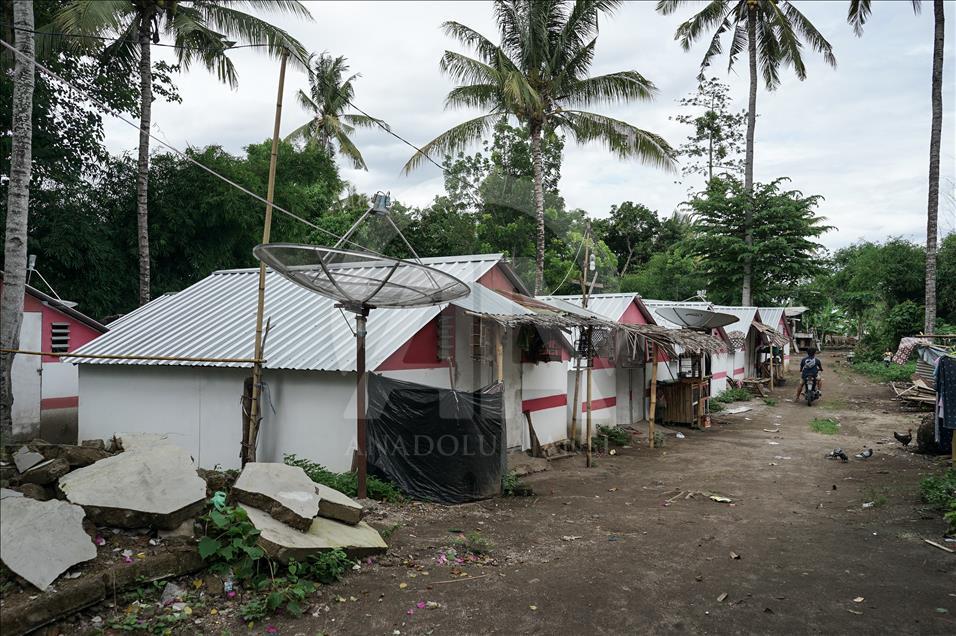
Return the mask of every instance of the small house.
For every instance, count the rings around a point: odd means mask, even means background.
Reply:
[[[77,368],[70,359],[57,354],[71,353],[107,331],[107,327],[77,310],[75,303],[58,299],[27,284],[25,291],[23,315],[18,348],[23,351],[42,352],[42,355],[17,354],[14,358],[11,376],[14,401],[12,410],[13,434],[16,439],[32,439],[40,437],[49,442],[64,443],[75,443],[77,432],[77,414],[79,401]]]

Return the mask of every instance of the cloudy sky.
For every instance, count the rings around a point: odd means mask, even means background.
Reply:
[[[855,38],[845,22],[847,1],[796,3],[833,45],[839,66],[831,70],[818,56],[808,53],[808,80],[801,82],[787,71],[781,88],[771,94],[760,88],[756,137],[756,179],[760,182],[787,175],[796,189],[826,197],[820,210],[836,228],[822,239],[831,249],[859,240],[899,235],[922,242],[925,238],[932,42],[933,35],[932,2],[925,2],[922,14],[914,17],[909,2],[878,2],[863,38]],[[469,116],[469,112],[443,110],[443,99],[453,84],[439,73],[438,62],[444,49],[462,50],[438,28],[445,19],[462,22],[497,40],[490,5],[483,2],[309,2],[315,22],[274,19],[313,51],[347,56],[353,71],[361,73],[354,102],[372,115],[384,119],[401,135],[419,146]],[[668,118],[679,111],[676,101],[693,90],[703,46],[685,54],[673,39],[674,29],[690,12],[664,18],[654,12],[654,2],[630,2],[601,25],[593,74],[635,68],[660,88],[655,102],[605,106],[602,112],[663,135],[674,146],[681,144],[688,130]],[[248,48],[232,54],[240,74],[240,86],[234,92],[197,67],[177,80],[183,99],[181,104],[156,103],[153,110],[154,133],[179,147],[218,144],[238,154],[244,146],[271,136],[278,63]],[[686,199],[686,186],[675,183],[675,175],[613,157],[598,145],[579,146],[567,143],[560,187],[569,207],[583,208],[597,217],[607,215],[610,205],[627,200],[644,203],[664,216]],[[424,167],[407,177],[399,172],[413,151],[380,130],[366,130],[355,139],[369,166],[368,173],[343,166],[342,175],[364,191],[387,190],[405,203],[424,206],[443,190],[439,168]],[[946,1],[947,18],[940,224],[942,233],[956,231],[956,203],[952,200],[956,173],[956,93],[956,2]],[[288,77],[282,128],[284,135],[308,119],[293,99],[296,90],[308,86],[304,74],[294,70]],[[107,128],[109,145],[116,152],[135,150],[136,131],[115,120]],[[746,108],[746,67],[728,75],[724,63],[713,70],[731,84],[738,109]]]

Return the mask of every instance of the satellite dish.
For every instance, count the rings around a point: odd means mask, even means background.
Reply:
[[[345,308],[356,313],[373,308],[404,308],[439,304],[467,296],[470,292],[469,286],[457,278],[441,271],[416,262],[385,257],[369,253],[309,245],[285,243],[271,243],[256,246],[253,251],[257,258],[294,283],[337,301]]]
[[[682,307],[664,307],[656,309],[656,313],[666,320],[691,329],[708,331],[735,323],[738,319],[733,315],[706,310]]]
[[[382,218],[391,225],[417,260],[417,254],[391,218],[388,211],[390,200],[389,195],[378,192],[375,196],[370,207],[339,240],[333,248],[289,243],[270,243],[257,245],[252,251],[258,259],[292,282],[338,302],[340,307],[355,313],[357,391],[356,396],[357,455],[356,459],[358,499],[366,498],[367,459],[366,452],[366,330],[368,313],[375,308],[407,308],[440,304],[466,296],[470,293],[470,287],[456,277],[418,262],[392,258],[366,251],[354,251],[341,249],[362,223],[370,219]]]

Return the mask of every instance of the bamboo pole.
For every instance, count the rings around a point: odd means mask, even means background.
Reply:
[[[773,391],[774,389],[774,361],[773,344],[771,343],[769,351],[770,351],[769,357],[770,375],[770,390]]]
[[[268,177],[267,198],[262,243],[267,245],[270,241],[274,192],[284,86],[288,52],[284,50],[281,59],[270,161]],[[249,424],[250,429],[247,446],[242,449],[242,466],[251,461],[256,461],[256,450],[259,418],[261,411],[260,404],[262,367],[261,363],[255,362],[253,368],[253,382]],[[258,361],[262,356],[262,336],[266,274],[266,264],[260,261],[259,271],[254,352],[254,356]]]
[[[592,453],[592,438],[593,434],[592,421],[592,378],[593,356],[589,355],[586,373],[587,391],[586,395],[587,401],[586,424],[586,439],[587,459],[586,463],[587,467],[591,467],[593,462]],[[587,339],[589,354],[592,346],[592,333],[589,326]]]
[[[0,349],[0,353],[11,353],[27,355],[72,358],[82,358],[112,360],[174,361],[183,362],[212,363],[253,364],[266,361],[256,358],[218,358],[175,356],[147,355],[123,354],[108,355],[102,354],[70,353],[65,353],[11,349]]]
[[[498,323],[495,330],[495,353],[496,375],[496,381],[500,383],[504,383],[504,364],[503,339],[504,327]]]
[[[658,355],[657,348],[657,343],[652,343],[652,364],[650,394],[649,421],[649,447],[654,449],[655,445],[654,439],[657,396]]]
[[[575,356],[574,389],[573,395],[572,410],[570,438],[572,442],[572,448],[577,448],[577,425],[579,406],[579,402],[581,378],[581,373],[580,368],[581,360],[580,356]]]

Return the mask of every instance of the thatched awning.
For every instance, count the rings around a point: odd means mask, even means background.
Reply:
[[[789,343],[789,340],[783,335],[771,327],[755,320],[752,325],[758,332],[764,335],[769,344],[779,347],[783,347]]]

